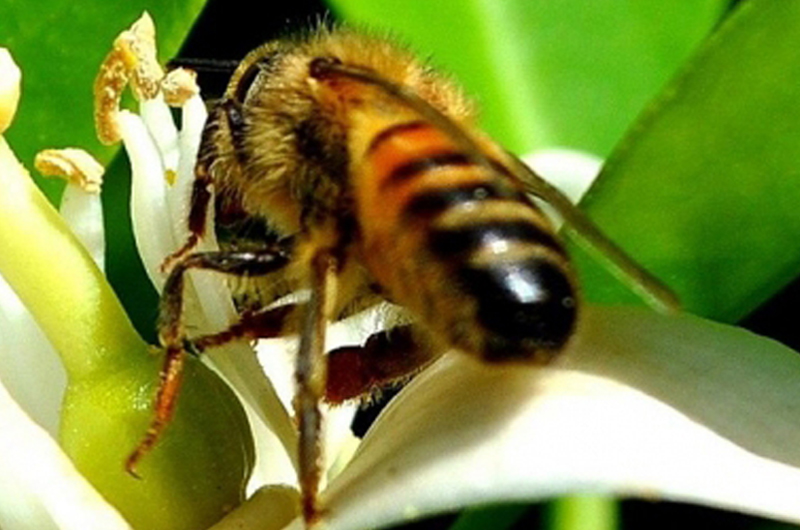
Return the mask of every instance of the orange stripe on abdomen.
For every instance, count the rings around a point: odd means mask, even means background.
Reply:
[[[383,225],[396,223],[403,207],[421,187],[426,185],[424,177],[433,172],[448,168],[466,168],[473,164],[468,156],[462,152],[448,136],[425,121],[413,120],[391,124],[376,132],[368,142],[361,156],[361,164],[353,164],[357,171],[354,188],[358,195],[357,199],[362,208],[363,217],[378,223],[380,229]],[[452,176],[445,176],[446,180],[452,180]]]
[[[380,189],[395,184],[400,184],[427,171],[449,163],[464,164],[468,163],[468,159],[454,144],[452,140],[439,130],[424,121],[401,122],[388,127],[374,137],[364,155],[364,163],[370,166]]]
[[[354,186],[361,232],[365,250],[365,259],[373,272],[385,286],[402,284],[405,280],[395,277],[403,272],[392,264],[424,253],[430,217],[426,213],[438,213],[458,202],[496,198],[516,200],[523,197],[509,186],[498,185],[498,175],[478,164],[442,131],[422,120],[395,121],[372,129],[370,138],[362,138],[363,151],[353,156],[361,159],[361,164],[354,163]]]
[[[442,152],[456,150],[453,142],[438,130],[432,127],[428,122],[419,120],[410,120],[386,124],[377,130],[373,129],[369,138],[364,138],[364,149],[359,153],[352,153],[354,178],[353,188],[356,192],[361,218],[369,221],[365,227],[368,232],[379,237],[394,228],[403,206],[413,192],[413,178],[408,179],[400,185],[390,185],[397,173],[417,161]],[[374,126],[373,122],[367,125]]]

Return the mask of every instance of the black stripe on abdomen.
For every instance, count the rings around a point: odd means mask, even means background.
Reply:
[[[418,192],[406,203],[403,209],[403,215],[407,220],[424,219],[430,219],[437,216],[452,207],[476,201],[484,201],[494,199],[507,199],[523,201],[527,201],[523,193],[503,193],[494,186],[487,182],[471,182],[463,185],[429,189]]]
[[[391,171],[382,182],[382,187],[391,186],[408,181],[414,178],[422,175],[430,171],[447,167],[464,167],[474,164],[467,155],[461,152],[453,151],[447,151],[422,157],[411,160],[392,169]]]
[[[562,246],[550,232],[541,228],[529,220],[512,219],[501,219],[443,229],[433,227],[429,235],[429,248],[436,255],[444,259],[464,257],[485,247],[502,243],[517,244],[521,243],[544,247],[559,254],[565,254]]]

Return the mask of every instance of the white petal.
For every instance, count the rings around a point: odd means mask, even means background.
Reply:
[[[169,170],[176,171],[178,166],[179,156],[178,131],[174,123],[170,109],[163,100],[163,96],[160,92],[154,98],[141,101],[140,106],[140,115],[158,150],[164,167]]]
[[[576,150],[564,148],[551,148],[538,151],[523,157],[523,161],[541,176],[567,196],[573,204],[577,204],[588,190],[602,168],[602,159],[592,154]],[[543,209],[554,222],[557,228],[563,223],[557,212],[545,201],[534,198],[539,207]]]
[[[68,183],[64,190],[59,208],[60,214],[72,231],[85,247],[101,271],[105,271],[105,242],[102,204],[100,194],[87,192],[77,185]]]
[[[58,355],[31,315],[4,279],[0,276],[0,383],[5,384],[7,390],[31,418],[55,437],[58,433],[59,413],[66,385],[66,373]]]
[[[299,511],[299,493],[296,489],[283,486],[271,486],[260,489],[256,492],[245,502],[209,530],[278,530],[282,528],[296,516]]]
[[[550,183],[555,186],[574,203],[578,203],[589,188],[599,173],[602,166],[602,159],[586,152],[564,148],[551,148],[537,151],[524,157],[523,161]]]
[[[370,528],[474,504],[544,498],[573,492],[605,492],[689,501],[799,522],[800,460],[796,440],[800,439],[800,358],[791,350],[743,331],[689,317],[670,318],[635,310],[587,311],[580,339],[565,354],[564,367],[491,369],[458,355],[447,356],[412,382],[381,415],[349,465],[324,493],[327,529]],[[579,371],[585,369],[604,373],[604,378]],[[636,388],[616,381],[635,382]],[[619,354],[617,362],[603,362]]]
[[[77,471],[71,462],[47,433],[28,418],[1,384],[0,385],[0,461],[0,526],[5,530],[27,530],[33,528],[40,530],[121,530],[131,528],[122,518],[89,484]]]
[[[591,310],[583,324],[583,330],[574,346],[563,359],[562,366],[613,379],[642,391],[679,410],[739,445],[760,455],[800,467],[800,445],[786,441],[800,434],[800,356],[794,351],[773,340],[764,338],[737,327],[708,321],[689,315],[664,318],[645,310],[604,308]]]
[[[144,123],[138,116],[123,110],[119,116],[119,126],[132,167],[131,213],[135,238],[138,250],[150,279],[160,290],[166,278],[159,268],[163,259],[178,246],[169,228],[171,224],[166,196],[165,171],[158,149]]]
[[[177,241],[184,241],[188,235],[188,223],[190,198],[194,181],[194,169],[202,133],[207,117],[207,113],[203,99],[199,95],[190,98],[182,108],[182,127],[178,137],[179,153],[179,160],[177,178],[173,187],[168,197],[172,219],[172,229]]]
[[[20,91],[21,71],[17,66],[7,48],[0,48],[0,134],[2,134],[10,125],[16,111],[20,95]]]

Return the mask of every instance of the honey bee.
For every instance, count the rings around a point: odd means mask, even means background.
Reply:
[[[551,203],[572,226],[655,299],[672,305],[671,295],[608,241],[566,199],[477,128],[472,104],[452,82],[392,42],[345,29],[320,30],[303,38],[271,42],[251,52],[235,70],[224,96],[211,111],[202,137],[188,219],[191,236],[163,265],[170,270],[163,294],[159,337],[166,353],[154,419],[147,436],[128,460],[129,471],[156,442],[172,415],[186,347],[197,352],[230,341],[299,333],[294,407],[300,435],[298,453],[303,515],[312,522],[319,512],[321,401],[336,403],[370,394],[375,389],[410,376],[447,350],[456,349],[489,364],[521,363],[546,364],[563,350],[573,334],[580,311],[578,287],[568,257],[551,224],[530,197],[535,194]],[[308,301],[271,308],[271,295],[226,331],[187,340],[182,324],[184,272],[201,268],[229,275],[264,278],[289,290],[310,289]],[[206,212],[213,199],[225,210],[265,223],[279,236],[258,246],[197,253],[193,250],[210,228]],[[410,323],[371,335],[364,345],[324,352],[326,324],[387,300]]]

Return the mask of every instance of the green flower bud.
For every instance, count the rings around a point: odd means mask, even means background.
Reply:
[[[133,358],[130,366],[114,371],[95,373],[85,378],[75,378],[69,381],[62,414],[61,443],[77,467],[135,528],[158,530],[187,530],[208,528],[244,500],[246,482],[253,468],[254,450],[249,424],[242,408],[232,391],[215,373],[193,358],[187,359],[182,387],[174,418],[162,439],[137,467],[138,479],[127,473],[124,467],[125,460],[141,440],[153,416],[152,404],[158,382],[159,358],[140,349],[129,353]]]

